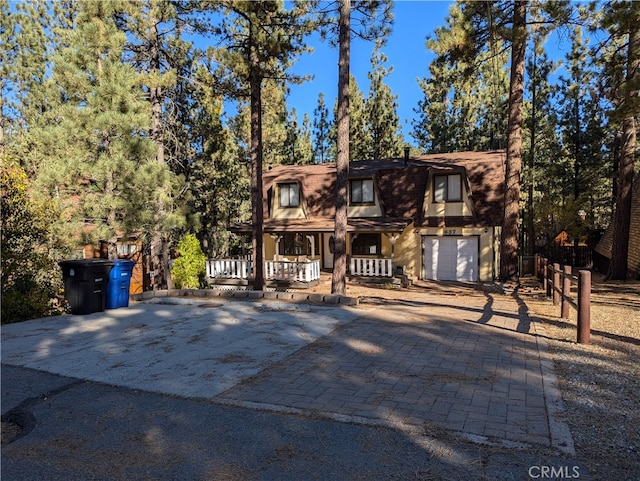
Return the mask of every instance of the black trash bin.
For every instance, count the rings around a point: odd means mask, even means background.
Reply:
[[[109,282],[107,286],[106,309],[115,309],[123,307],[128,307],[129,299],[130,281],[135,263],[132,261],[124,259],[113,260],[114,265],[109,274]]]
[[[88,314],[105,310],[107,284],[109,280],[109,274],[115,262],[105,259],[83,259],[81,260],[69,260],[59,262],[63,275],[65,293],[65,297],[70,305],[72,314]]]

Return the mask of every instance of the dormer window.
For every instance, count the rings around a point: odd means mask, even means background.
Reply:
[[[374,188],[372,179],[358,179],[350,181],[350,201],[352,205],[365,204],[374,204]]]
[[[298,207],[300,204],[300,192],[299,185],[294,182],[292,183],[287,183],[279,184],[279,191],[280,207],[290,208],[294,207]]]
[[[435,202],[458,202],[462,201],[462,179],[460,174],[451,174],[449,175],[435,175],[433,182],[433,198]]]

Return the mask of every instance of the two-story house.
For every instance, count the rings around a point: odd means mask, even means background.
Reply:
[[[352,162],[349,167],[347,252],[351,274],[388,276],[400,269],[411,277],[421,279],[476,281],[492,281],[498,273],[500,232],[502,223],[505,155],[503,151],[438,154],[373,161]],[[264,226],[265,259],[300,261],[319,260],[323,269],[332,269],[336,187],[336,164],[329,164],[275,167],[263,174],[265,219]],[[250,233],[251,225],[241,225],[234,228],[236,232]]]

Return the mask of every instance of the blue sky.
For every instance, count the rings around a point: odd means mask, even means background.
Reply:
[[[393,66],[393,71],[386,81],[394,94],[398,96],[398,111],[406,141],[412,143],[412,138],[408,135],[412,129],[411,123],[416,114],[412,111],[423,96],[416,80],[427,76],[429,63],[435,56],[426,49],[426,37],[434,32],[436,28],[444,25],[451,2],[441,1],[396,0],[394,4],[394,22],[391,35],[382,50],[388,59],[387,67]],[[313,111],[316,107],[319,93],[323,91],[329,109],[332,110],[337,93],[338,59],[338,51],[314,36],[309,42],[315,49],[314,53],[303,55],[292,70],[295,74],[306,75],[313,75],[315,79],[298,86],[292,86],[288,102],[289,109],[295,108],[300,123],[305,112],[313,119]],[[352,41],[351,59],[351,72],[356,78],[359,87],[366,97],[369,86],[367,75],[370,69],[370,58],[374,47],[374,43],[356,40]]]

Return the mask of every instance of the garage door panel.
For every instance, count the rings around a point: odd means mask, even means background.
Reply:
[[[477,281],[478,275],[478,237],[425,237],[423,242],[424,248],[424,271],[426,279],[469,281]]]

